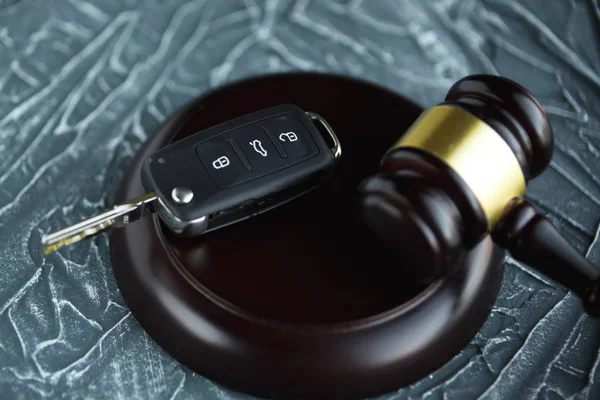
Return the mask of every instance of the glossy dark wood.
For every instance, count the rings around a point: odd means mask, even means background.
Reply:
[[[547,116],[538,101],[524,88],[518,84],[505,78],[486,75],[475,75],[466,77],[456,83],[450,90],[446,98],[446,103],[463,108],[488,123],[509,145],[518,159],[526,179],[529,180],[539,175],[549,164],[553,151],[553,136]],[[548,219],[537,213],[532,205],[522,199],[515,199],[509,206],[493,235],[497,243],[508,249],[515,258],[525,262],[556,280],[579,295],[590,314],[596,316],[600,313],[600,269],[591,264],[566,241]]]
[[[410,265],[417,268],[409,272],[413,277],[423,282],[427,282],[444,274],[448,274],[461,265],[461,260],[467,250],[473,248],[487,232],[487,226],[484,214],[476,198],[456,173],[444,163],[435,157],[415,149],[396,149],[387,154],[383,159],[379,174],[363,181],[359,188],[361,199],[361,215],[366,228],[379,237],[386,246],[397,254],[398,259],[408,259],[406,270]],[[421,262],[410,262],[410,260],[421,260]],[[414,245],[405,246],[406,242]]]
[[[361,184],[363,204],[361,213],[369,230],[393,247],[394,238],[403,233],[404,237],[410,237],[422,244],[416,248],[424,251],[418,254],[411,250],[407,258],[426,257],[429,261],[415,272],[423,282],[453,271],[463,251],[473,248],[488,232],[487,221],[480,205],[467,185],[446,164],[427,154],[410,148],[397,148],[383,156],[379,174],[367,179]],[[515,154],[526,178],[537,176],[549,163],[553,150],[553,137],[547,117],[540,104],[527,90],[518,84],[503,77],[488,75],[471,75],[462,79],[452,86],[446,97],[444,104],[460,108],[474,115],[488,124],[503,138]],[[398,241],[396,247],[401,254],[406,251]]]
[[[363,82],[328,75],[294,74],[252,79],[221,88],[197,100],[165,124],[137,153],[121,184],[116,203],[143,192],[138,172],[143,159],[160,147],[203,128],[258,109],[288,101],[324,116],[333,126],[343,144],[343,155],[337,177],[322,189],[261,216],[191,240],[177,238],[163,229],[156,218],[139,221],[111,234],[111,258],[118,285],[130,309],[147,332],[174,357],[202,375],[236,389],[261,396],[283,398],[359,398],[394,390],[429,374],[459,352],[478,330],[492,307],[501,282],[503,253],[488,237],[464,256],[455,272],[426,285],[410,277],[405,271],[415,270],[364,228],[356,208],[358,183],[378,171],[381,156],[422,111],[403,97]],[[400,245],[415,246],[409,236]],[[428,258],[413,261],[424,266]]]
[[[496,242],[510,251],[511,255],[518,260],[522,261],[544,273],[575,292],[581,297],[588,312],[596,317],[600,315],[600,300],[599,296],[600,276],[600,269],[594,266],[571,246],[546,217],[538,214],[533,205],[526,201],[517,199],[509,205],[505,215],[493,236]]]
[[[409,148],[398,148],[384,155],[379,173],[365,180],[361,185],[362,213],[366,227],[407,259],[421,258],[429,261],[412,272],[422,282],[455,272],[462,253],[477,244],[487,233],[483,211],[471,191],[451,169],[434,157]],[[488,75],[473,75],[462,79],[452,86],[443,104],[461,108],[486,122],[503,138],[515,154],[527,181],[539,175],[549,164],[553,150],[553,137],[547,116],[538,101],[522,86],[505,78]],[[592,265],[567,242],[545,217],[537,214],[532,205],[520,199],[516,199],[510,205],[493,233],[496,242],[509,249],[512,255],[545,273],[581,296],[589,313],[596,316],[600,313],[600,269]],[[397,238],[410,238],[419,245],[414,249],[405,247]]]
[[[527,181],[539,175],[548,165],[552,157],[554,144],[551,128],[546,114],[541,105],[529,91],[517,83],[504,77],[489,75],[472,75],[464,78],[455,83],[448,92],[444,104],[450,104],[464,109],[487,123],[502,137],[512,150],[516,157]]]

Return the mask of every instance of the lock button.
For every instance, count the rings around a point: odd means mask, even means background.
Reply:
[[[228,141],[227,135],[221,133],[221,135],[201,143],[196,146],[195,150],[203,165],[217,185],[222,188],[233,186],[251,179],[252,175],[245,167]]]
[[[290,113],[286,113],[266,120],[263,125],[265,129],[273,139],[280,145],[287,156],[290,165],[295,164],[319,154],[319,150],[310,134],[298,117]]]

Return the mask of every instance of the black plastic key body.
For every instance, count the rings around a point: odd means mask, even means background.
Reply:
[[[142,167],[142,182],[147,192],[155,192],[159,198],[158,215],[176,233],[182,236],[195,236],[240,221],[281,205],[315,188],[331,175],[336,161],[336,156],[309,115],[297,106],[288,103],[266,109],[231,120],[191,135],[162,149],[147,159]],[[175,188],[184,188],[194,194],[188,202],[182,202],[174,193]]]

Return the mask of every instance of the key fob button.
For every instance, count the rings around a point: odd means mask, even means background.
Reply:
[[[295,115],[288,113],[265,120],[263,125],[270,134],[281,146],[288,157],[290,165],[297,163],[317,155],[319,151],[313,139],[307,129]]]
[[[288,163],[286,159],[281,157],[271,140],[267,135],[260,124],[254,124],[234,130],[228,133],[229,138],[237,145],[249,163],[251,168],[251,173],[253,177],[260,177],[287,167]]]
[[[223,134],[201,143],[196,146],[196,152],[202,163],[209,174],[218,186],[222,188],[236,185],[252,179],[251,173],[246,169],[230,144],[227,135]]]

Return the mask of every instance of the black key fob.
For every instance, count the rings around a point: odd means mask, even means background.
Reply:
[[[285,104],[266,109],[231,120],[194,134],[164,148],[147,159],[142,168],[142,182],[147,192],[154,192],[158,198],[157,211],[163,222],[175,233],[182,236],[195,236],[240,221],[281,205],[317,187],[332,174],[335,164],[341,156],[341,147],[336,135],[324,119],[317,114],[305,112],[295,105]]]

